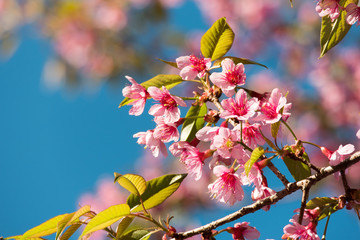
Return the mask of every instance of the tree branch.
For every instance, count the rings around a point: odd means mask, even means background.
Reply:
[[[255,212],[265,206],[273,204],[279,201],[285,197],[293,193],[298,190],[303,188],[304,184],[306,184],[310,190],[312,185],[313,185],[332,174],[339,171],[344,170],[348,168],[356,163],[360,161],[360,151],[355,153],[349,158],[348,158],[339,164],[334,166],[330,166],[321,168],[319,172],[307,178],[297,182],[293,182],[288,184],[286,188],[278,192],[273,195],[263,199],[257,201],[250,205],[246,206],[235,212],[217,220],[205,225],[186,232],[180,232],[173,235],[174,239],[185,239],[195,235],[200,234],[204,232],[208,232],[220,226],[238,219],[250,213]]]

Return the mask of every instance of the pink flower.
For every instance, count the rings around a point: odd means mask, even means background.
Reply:
[[[234,89],[238,86],[243,85],[245,84],[246,76],[244,70],[245,72],[244,66],[241,62],[236,65],[234,63],[232,59],[226,58],[221,63],[222,68],[222,72],[220,73],[212,73],[210,76],[210,80],[216,85],[221,88],[224,93],[227,97],[231,97],[234,95],[235,91]]]
[[[332,22],[340,16],[340,12],[338,0],[319,0],[316,6],[316,10],[318,13],[320,17],[324,17],[328,15],[330,16]]]
[[[256,186],[254,187],[260,187],[262,184],[264,180],[262,173],[262,170],[259,168],[257,163],[255,163],[250,170],[248,175],[245,174],[244,166],[243,166],[240,168],[244,171],[243,172],[240,177],[243,185],[251,185],[252,183]],[[250,157],[249,155],[248,160]],[[243,163],[242,165],[244,165]]]
[[[132,84],[131,86],[127,86],[122,90],[123,96],[135,100],[129,103],[129,105],[133,105],[128,114],[138,116],[144,111],[145,104],[148,97],[150,97],[149,93],[148,93],[144,87],[136,82],[132,77],[126,76],[125,76]]]
[[[285,103],[287,102],[286,98],[282,95],[278,88],[274,88],[272,92],[268,101],[264,101],[262,104],[260,109],[261,113],[257,118],[257,120],[262,121],[263,121],[267,124],[272,124],[277,122],[283,117],[286,122],[286,120],[291,114],[287,112],[289,111],[291,107],[291,103]]]
[[[321,147],[321,150],[324,155],[330,160],[330,165],[336,165],[338,164],[347,158],[355,149],[354,145],[350,144],[348,144],[344,146],[340,145],[338,149],[339,150],[337,150],[333,152],[324,147]]]
[[[154,137],[154,130],[149,130],[146,132],[140,132],[133,135],[133,137],[138,137],[137,143],[145,145],[145,149],[147,147],[149,147],[154,157],[158,157],[160,152],[166,157],[167,155],[167,150],[165,145],[161,140]]]
[[[216,136],[218,134],[220,127],[214,126],[216,127],[213,127],[205,126],[196,133],[196,138],[202,141],[208,142],[209,141],[213,140],[214,136]]]
[[[283,232],[284,230],[284,234],[281,239],[285,239],[289,238],[293,239],[310,240],[320,240],[320,239],[316,232],[316,225],[311,222],[310,223],[309,225],[305,226],[301,225],[293,219],[288,220],[294,225],[289,224],[284,227]]]
[[[359,129],[356,134],[356,136],[359,140],[360,138],[360,129]]]
[[[355,3],[351,3],[346,6],[346,13],[347,11],[346,18],[346,22],[350,25],[352,25],[359,21],[360,17],[360,7],[358,7]],[[358,26],[360,23],[357,23]]]
[[[160,117],[155,117],[155,121],[157,124],[156,128],[154,130],[154,137],[161,140],[162,142],[166,143],[172,141],[178,141],[179,137],[179,132],[175,123],[171,123],[167,124],[164,122],[164,118]]]
[[[242,120],[247,120],[251,117],[254,116],[259,107],[259,100],[256,98],[252,98],[248,101],[247,94],[243,89],[241,89],[236,93],[235,100],[233,98],[225,99],[221,102],[222,107],[223,105],[224,110],[220,115],[221,118],[225,118],[226,119],[231,118],[235,118],[241,121]]]
[[[260,236],[260,232],[254,227],[249,226],[249,223],[247,222],[243,222],[241,223],[237,223],[233,226],[235,227],[229,227],[225,230],[227,230],[227,232],[232,233],[232,236],[234,240],[249,240],[258,239]]]
[[[204,77],[206,71],[207,69],[208,71],[211,66],[211,59],[209,58],[198,58],[193,55],[189,55],[191,56],[182,56],[176,59],[176,62],[178,67],[181,71],[180,72],[180,76],[185,80],[191,80],[196,78],[197,75],[200,78]]]
[[[315,222],[318,217],[319,217],[320,213],[320,209],[321,208],[317,207],[313,209],[305,209],[302,221],[302,225],[309,225],[311,221],[312,222]],[[296,214],[291,218],[294,219],[297,223],[299,219],[299,214]],[[295,212],[299,212],[300,210],[301,209],[297,209],[293,211]]]
[[[223,165],[219,165],[213,168],[213,173],[218,177],[216,181],[208,186],[212,196],[219,201],[224,203],[228,203],[232,206],[236,201],[240,201],[244,198],[244,194],[239,176],[235,173],[233,168],[229,169]]]
[[[187,168],[187,169],[191,175],[195,175],[195,180],[199,180],[201,178],[202,174],[202,168],[204,164],[205,157],[205,153],[199,151],[196,147],[192,146],[187,142],[183,141],[179,141],[181,142],[173,143],[169,148],[170,152],[175,156],[180,158],[179,160],[185,164]]]
[[[246,121],[243,125],[242,133],[242,137],[245,144],[246,144],[251,148],[255,148],[259,145],[264,145],[265,143],[265,141],[260,132],[260,124],[256,123],[254,124],[250,124]],[[240,125],[238,125],[239,127],[237,128],[240,128]]]
[[[172,96],[168,90],[163,86],[161,91],[159,88],[155,87],[150,87],[149,86],[148,91],[151,97],[155,100],[159,101],[161,103],[152,106],[149,111],[149,114],[155,116],[163,116],[164,118],[164,123],[169,124],[167,123],[172,123],[177,122],[180,118],[180,109],[179,111],[178,105],[185,107],[186,105],[185,103],[181,98],[176,96]]]
[[[257,186],[256,185],[251,195],[252,199],[255,201],[262,199],[263,199],[272,195],[276,193],[275,191],[268,187],[262,184],[263,185]],[[270,209],[270,205],[268,205],[262,208],[262,209],[266,211],[268,211]]]
[[[216,149],[219,155],[224,158],[229,158],[242,159],[243,154],[244,156],[244,151],[241,145],[236,142],[240,141],[240,140],[237,133],[227,128],[221,127],[219,130],[218,134],[214,136],[212,144],[210,147],[212,149]]]

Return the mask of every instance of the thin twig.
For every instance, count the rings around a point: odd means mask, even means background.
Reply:
[[[306,182],[305,181],[303,188],[303,192],[301,204],[299,215],[299,216],[298,222],[301,226],[303,218],[306,205],[307,199],[308,201],[309,192],[310,188]]]
[[[351,197],[351,190],[348,184],[345,173],[345,170],[341,170],[340,172],[342,180],[342,181],[344,188],[345,192],[345,196],[346,200],[349,200]]]
[[[277,169],[273,163],[269,161],[268,163],[267,161],[267,165],[271,171],[275,174],[284,185],[286,187],[288,186],[289,182],[285,176]]]
[[[302,188],[306,181],[309,188],[313,185],[332,174],[348,168],[349,167],[360,161],[360,152],[356,152],[349,158],[348,158],[339,164],[338,165],[325,167],[320,169],[320,172],[310,176],[307,178],[297,182],[288,183],[288,187],[266,198],[259,200],[252,204],[244,207],[237,211],[217,220],[205,225],[186,232],[180,232],[175,234],[175,239],[184,239],[204,232],[208,232],[220,226],[238,219],[250,213],[255,212],[265,206],[273,204],[279,201],[285,197],[289,195]]]

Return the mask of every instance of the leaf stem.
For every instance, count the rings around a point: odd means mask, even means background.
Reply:
[[[324,231],[322,238],[322,240],[325,240],[326,239],[326,235],[327,229],[331,214],[329,214],[327,219]]]
[[[322,147],[314,143],[306,141],[303,141],[301,140],[302,143],[306,143],[307,144],[312,145],[320,149]]]
[[[295,134],[289,125],[282,119],[281,118],[281,122],[286,126],[293,136],[296,142],[298,140]]]

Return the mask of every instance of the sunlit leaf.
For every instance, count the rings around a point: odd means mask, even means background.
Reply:
[[[74,223],[66,229],[66,231],[62,233],[62,235],[57,239],[62,240],[67,240],[79,229],[82,224],[83,223],[77,222],[79,223]]]
[[[340,15],[339,17],[332,22],[329,16],[322,17],[322,21],[320,37],[321,52],[320,57],[323,57],[328,51],[334,47],[343,39],[350,29],[352,25],[347,24],[346,20],[346,16],[347,12],[345,10],[341,10]],[[342,6],[345,7],[350,3],[355,1],[354,0],[342,0],[338,3]],[[357,0],[354,2],[357,4]]]
[[[59,222],[65,217],[69,214],[63,214],[50,219],[47,221],[43,223],[38,226],[31,229],[24,233],[21,238],[22,240],[24,239],[40,237],[46,236],[54,233],[57,231],[57,227]]]
[[[117,227],[116,234],[116,238],[117,240],[120,239],[125,231],[132,222],[134,218],[133,216],[127,216],[122,219],[121,220]]]
[[[165,86],[168,90],[183,82],[182,78],[178,75],[168,75],[160,74],[140,84],[141,85],[146,89],[151,86],[162,88],[162,86]],[[119,107],[121,107],[128,104],[134,100],[127,98],[126,98],[120,103]]]
[[[234,33],[226,21],[225,17],[216,21],[212,26],[203,36],[201,40],[201,51],[204,57],[209,58],[213,61],[223,56],[228,52],[232,45],[235,35]]]
[[[320,211],[320,214],[318,220],[320,220],[330,215],[338,210],[337,208],[338,204],[338,200],[327,197],[317,197],[311,200],[306,204],[306,208],[309,209],[313,209],[317,207],[319,207]]]
[[[198,118],[186,119],[182,125],[180,140],[183,141],[188,141],[188,142],[192,141],[195,137],[196,132],[202,128],[205,122],[204,118],[202,117]],[[203,106],[194,105],[196,106],[191,106],[188,112],[187,113],[185,118],[189,118],[193,117],[204,116],[207,112],[207,107],[205,103],[201,105]]]
[[[114,173],[115,177],[114,182],[118,182],[119,184],[130,192],[137,195],[140,195],[145,191],[146,187],[146,180],[141,176],[134,174],[128,174],[122,175],[118,173]]]
[[[146,230],[142,229],[135,229],[125,233],[119,240],[145,240],[149,239],[149,238],[153,232],[150,232]]]
[[[18,239],[22,239],[22,235],[18,235],[9,237],[5,238],[2,239],[6,240],[15,239],[17,240]],[[31,238],[25,238],[28,240],[44,240],[44,238],[38,237],[35,237]]]
[[[246,162],[244,167],[246,175],[248,175],[251,169],[254,164],[264,153],[264,149],[260,146],[260,147],[255,148],[252,153],[250,159]]]
[[[168,61],[158,58],[157,59],[175,68],[179,68],[178,67],[176,62],[172,62]]]
[[[271,125],[271,134],[274,139],[278,138],[277,137],[278,132],[280,128],[280,121],[277,122],[272,124]]]
[[[244,58],[240,58],[236,57],[226,56],[227,57],[222,57],[216,60],[213,64],[213,66],[221,66],[222,59],[223,60],[227,58],[232,59],[235,65],[236,64],[241,63],[245,65],[246,64],[252,64],[261,66],[266,68],[268,67],[264,65],[254,61]]]
[[[296,181],[299,181],[308,177],[311,175],[311,171],[309,167],[305,164],[297,160],[291,158],[285,155],[281,157],[282,158],[288,169],[291,174]],[[288,146],[285,150],[286,150],[295,154],[291,148],[291,147]],[[309,160],[306,153],[304,153],[303,158],[308,161],[310,161]]]
[[[147,187],[145,191],[141,196],[141,198],[146,209],[150,209],[159,205],[163,202],[169,197],[177,190],[181,183],[188,174],[171,174],[169,175],[165,175],[151,180],[146,183]],[[132,193],[127,200],[127,204],[131,207],[131,212],[135,212],[142,211],[143,209],[140,203],[140,197]]]
[[[70,226],[73,222],[79,220],[79,218],[90,211],[90,207],[89,205],[85,205],[75,212],[67,215],[60,221],[59,220],[57,232],[55,239],[58,239],[66,227]]]
[[[126,204],[121,204],[117,205],[114,205],[108,208],[103,211],[98,213],[95,217],[91,219],[85,228],[80,237],[80,238],[86,235],[99,230],[103,229],[107,227],[124,217],[130,214],[130,207]]]

